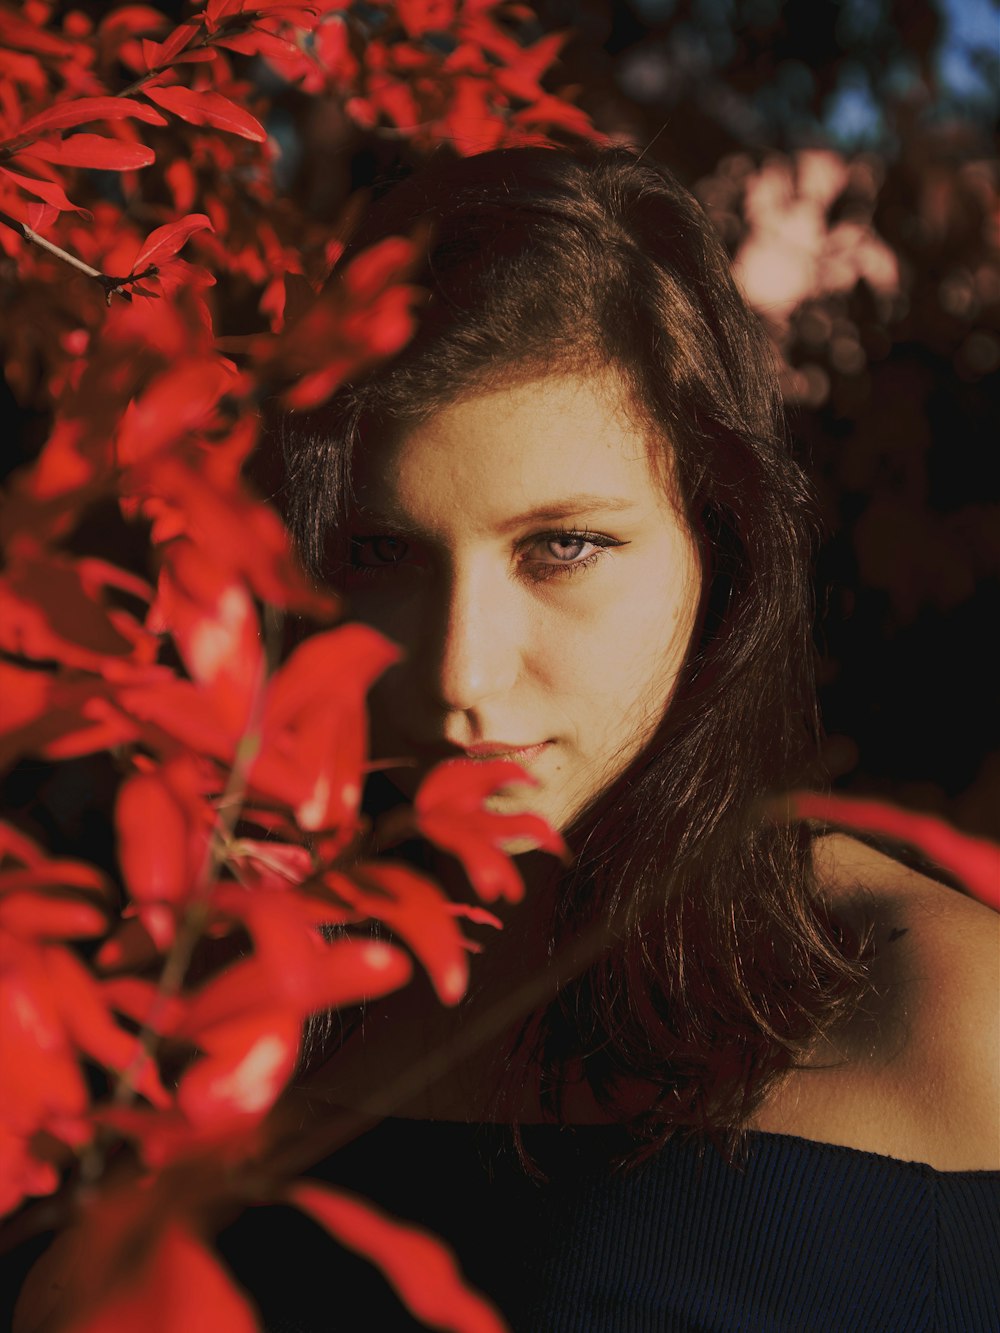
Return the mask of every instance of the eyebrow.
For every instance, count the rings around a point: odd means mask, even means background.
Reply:
[[[558,521],[580,513],[621,513],[638,507],[633,500],[594,493],[579,493],[556,500],[542,503],[497,524],[495,530],[500,536],[533,523]],[[400,516],[359,505],[355,512],[357,519],[367,523],[382,524],[405,536],[418,537],[424,535],[419,526]]]

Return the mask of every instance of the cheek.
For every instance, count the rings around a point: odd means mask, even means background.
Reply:
[[[544,686],[546,720],[553,735],[558,735],[569,747],[561,752],[559,767],[569,763],[568,774],[577,762],[605,764],[640,729],[645,708],[639,705],[649,687],[648,674],[639,670],[634,654],[623,650],[620,638],[609,641],[602,636],[587,648],[578,640],[576,653],[564,641],[558,658],[560,669],[547,673]]]
[[[679,589],[673,580],[647,579],[640,586],[632,588],[618,599],[605,624],[603,635],[606,662],[614,667],[621,684],[630,687],[629,693],[669,681],[687,650],[695,617],[684,588]]]
[[[616,731],[607,741],[613,745],[630,739],[633,752],[649,738],[664,715],[691,642],[696,616],[697,593],[685,587],[680,590],[673,581],[666,585],[649,580],[637,595],[619,605],[614,624],[605,637],[606,650],[602,665],[606,695],[604,718]]]

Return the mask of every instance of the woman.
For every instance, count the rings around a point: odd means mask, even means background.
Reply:
[[[511,149],[436,166],[389,192],[374,208],[352,248],[425,225],[432,236],[421,282],[431,294],[414,341],[393,361],[344,389],[318,426],[288,428],[286,507],[306,560],[343,587],[352,611],[405,649],[371,696],[373,756],[382,767],[367,797],[373,813],[413,794],[423,775],[445,758],[513,758],[531,777],[489,798],[495,812],[539,812],[567,839],[570,865],[512,842],[528,891],[476,964],[469,1001],[448,1011],[415,987],[367,1014],[323,1068],[321,1084],[333,1101],[390,1119],[318,1168],[447,1237],[470,1279],[492,1296],[516,1330],[993,1328],[999,1290],[986,1236],[1000,1196],[996,919],[986,908],[853,839],[773,819],[768,800],[800,779],[815,731],[807,586],[809,493],[785,446],[767,345],[731,281],[724,252],[693,200],[665,173],[626,149]],[[315,1328],[332,1286],[310,1284],[319,1251],[259,1298],[273,1328]],[[363,1326],[409,1327],[404,1311],[374,1278]],[[460,894],[462,880],[446,857],[424,862]],[[300,1259],[308,1240],[299,1232],[287,1249]]]

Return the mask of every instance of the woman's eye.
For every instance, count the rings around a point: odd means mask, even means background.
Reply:
[[[609,548],[626,544],[599,534],[579,532],[553,532],[540,535],[531,540],[530,546],[548,559],[534,557],[526,560],[530,575],[535,581],[541,581],[554,577],[565,577],[573,575],[593,566]]]
[[[349,571],[370,575],[384,571],[391,571],[403,563],[409,553],[409,544],[399,538],[382,535],[374,536],[352,536],[350,542]]]

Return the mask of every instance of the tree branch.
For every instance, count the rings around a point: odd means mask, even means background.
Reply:
[[[126,286],[154,273],[155,267],[148,269],[141,274],[118,277],[109,276],[49,240],[24,223],[0,210],[0,222],[13,230],[25,240],[37,246],[101,285],[108,306],[113,295],[118,295],[127,301],[132,301],[132,294]]]

